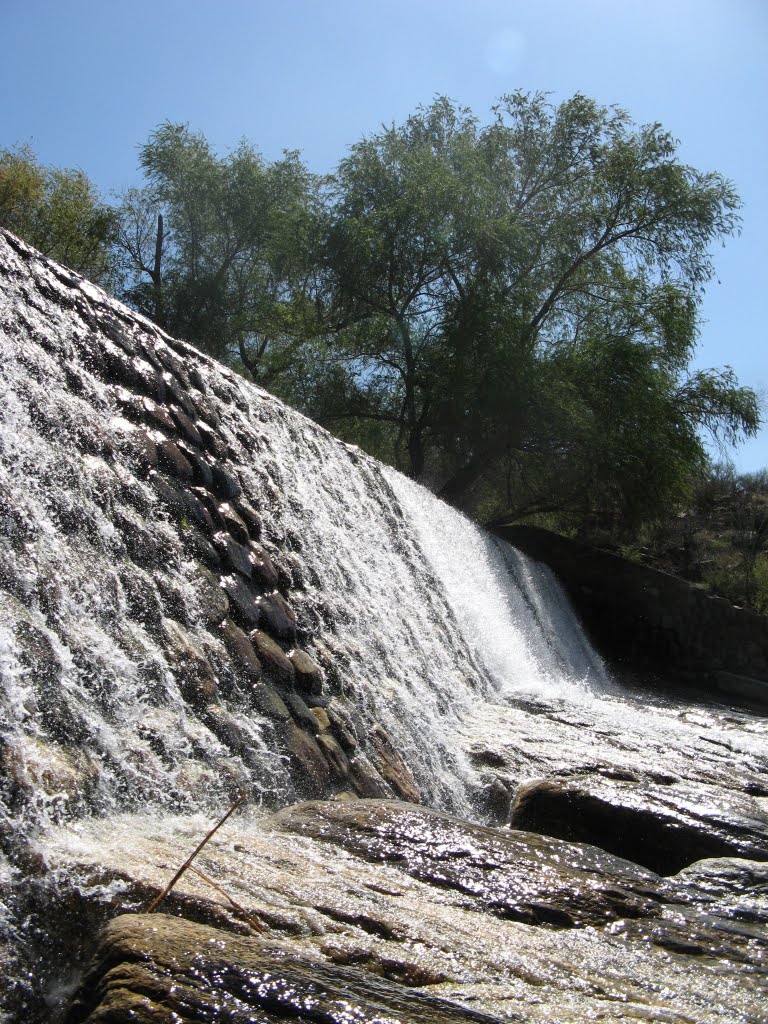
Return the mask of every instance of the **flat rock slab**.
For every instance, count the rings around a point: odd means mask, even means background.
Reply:
[[[654,1021],[666,1024],[762,1024],[768,999],[768,933],[764,895],[766,864],[735,859],[704,861],[669,879],[588,846],[515,831],[474,825],[429,809],[389,800],[307,802],[263,818],[230,819],[194,861],[202,875],[189,870],[159,909],[169,915],[142,913],[208,828],[205,819],[125,817],[105,833],[99,823],[83,823],[47,836],[47,865],[59,901],[70,908],[70,933],[57,933],[65,969],[90,958],[98,917],[111,919],[67,1024],[120,1024],[124,1021],[257,1021],[388,1022],[494,1019],[554,1024]],[[61,978],[54,971],[46,984],[50,992]]]
[[[296,805],[277,813],[270,822],[273,828],[333,844],[369,860],[389,862],[418,880],[466,896],[475,909],[525,923],[566,928],[605,925],[620,918],[649,918],[659,916],[661,903],[689,903],[685,890],[645,869],[589,845],[565,842],[527,832],[483,827],[428,808],[388,800],[361,800],[352,802],[314,802]]]
[[[225,1021],[229,1024],[256,1024],[289,1020],[320,1024],[488,1024],[500,1019],[347,967],[329,965],[274,948],[257,939],[233,935],[214,928],[163,915],[133,915],[116,918],[103,932],[85,995],[73,1003],[65,1024],[183,1024],[202,1021]]]

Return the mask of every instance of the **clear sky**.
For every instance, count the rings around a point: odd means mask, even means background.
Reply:
[[[620,104],[640,123],[658,121],[681,141],[681,157],[701,170],[717,170],[733,180],[744,201],[742,234],[716,253],[718,279],[708,287],[696,366],[732,365],[740,380],[762,392],[768,418],[768,341],[764,308],[768,286],[768,0],[268,0],[0,0],[0,147],[29,141],[44,162],[83,168],[104,192],[138,182],[137,148],[161,120],[186,121],[223,152],[244,135],[272,159],[284,148],[300,149],[312,170],[329,171],[353,142],[387,122],[398,121],[437,94],[445,94],[484,116],[496,97],[517,88],[548,91],[557,102],[579,91],[605,104]],[[734,454],[738,468],[748,472],[768,465],[768,428]]]

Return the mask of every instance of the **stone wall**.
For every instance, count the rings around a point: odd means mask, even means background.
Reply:
[[[679,578],[635,563],[539,528],[512,525],[498,529],[496,533],[528,555],[549,565],[563,584],[589,634],[603,655],[616,666],[674,675],[727,692],[768,701],[768,619],[710,595]]]

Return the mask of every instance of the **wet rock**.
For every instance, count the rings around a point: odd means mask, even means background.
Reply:
[[[560,928],[601,926],[623,918],[651,918],[661,915],[660,904],[690,902],[680,888],[647,870],[585,845],[571,844],[531,834],[473,826],[436,810],[389,801],[360,800],[352,804],[302,804],[277,813],[272,820],[275,828],[329,842],[359,856],[398,864],[399,869],[421,880],[468,896],[477,908],[508,919]]]
[[[380,773],[398,796],[407,801],[420,802],[421,798],[421,793],[417,783],[403,759],[395,749],[386,730],[378,723],[369,732],[369,740],[372,757]]]
[[[277,587],[279,580],[278,574],[268,553],[260,544],[253,542],[249,546],[249,557],[254,581],[258,583],[267,590],[272,590]]]
[[[314,720],[314,728],[316,732],[324,732],[330,730],[332,726],[326,709],[321,707],[310,707],[309,710]]]
[[[350,776],[350,765],[346,755],[334,737],[329,732],[316,732],[316,741],[326,757],[336,779],[341,781],[348,780]]]
[[[290,709],[295,719],[300,726],[314,734],[317,732],[316,722],[315,718],[308,707],[298,694],[290,692],[286,692],[284,699],[286,704]]]
[[[226,530],[239,544],[247,546],[250,542],[250,536],[248,528],[244,520],[237,512],[230,503],[225,502],[218,505],[218,510]]]
[[[201,438],[203,446],[217,459],[224,459],[226,456],[226,446],[221,440],[215,430],[210,427],[207,423],[199,421],[196,424],[196,428]]]
[[[191,444],[201,447],[203,447],[203,440],[193,421],[188,414],[176,406],[171,406],[171,414],[182,436]],[[194,413],[194,406],[192,408]]]
[[[247,630],[251,630],[259,624],[261,617],[257,594],[244,578],[234,575],[229,575],[222,578],[221,585],[230,600],[231,614],[238,625]]]
[[[324,793],[330,781],[330,772],[328,763],[314,738],[290,720],[281,725],[283,741],[296,774],[296,783],[299,790],[305,796],[318,796]]]
[[[248,682],[252,683],[260,681],[262,671],[261,663],[246,633],[235,625],[230,619],[222,622],[220,629],[221,634],[239,675]]]
[[[297,648],[290,652],[289,656],[295,671],[297,686],[308,694],[321,695],[323,687],[323,676],[322,671],[306,652]]]
[[[749,818],[730,812],[721,793],[716,801],[704,800],[701,791],[691,794],[682,786],[650,787],[629,781],[593,778],[558,781],[549,779],[527,783],[518,790],[510,817],[511,826],[577,842],[591,842],[614,854],[644,865],[662,874],[672,874],[701,858],[735,856],[768,858],[768,819],[755,804]],[[747,803],[751,799],[745,796],[739,803]]]
[[[252,538],[256,540],[260,537],[262,529],[262,523],[261,518],[256,510],[241,496],[234,505],[234,508],[245,523]]]
[[[145,415],[149,420],[152,426],[159,427],[169,432],[176,432],[176,425],[170,414],[164,406],[157,403],[148,398],[142,400],[141,406]]]
[[[279,639],[292,640],[296,634],[296,617],[294,612],[279,592],[259,596],[258,602],[260,615],[260,626]]]
[[[200,565],[196,570],[192,583],[196,600],[202,621],[206,626],[217,626],[225,620],[229,611],[229,601],[216,576]]]
[[[275,682],[284,686],[292,686],[295,680],[295,673],[291,661],[277,643],[263,630],[256,629],[249,633],[249,638],[261,660],[264,669]]]
[[[195,475],[193,467],[189,460],[184,456],[178,446],[166,438],[157,444],[158,459],[160,466],[173,476],[185,481],[192,481]]]
[[[179,448],[192,466],[193,470],[193,477],[195,484],[207,489],[212,487],[213,483],[213,476],[210,464],[200,453],[190,445],[183,442],[179,442]]]
[[[213,478],[213,489],[218,496],[225,500],[229,500],[237,498],[241,492],[241,488],[239,483],[233,474],[227,470],[219,463],[214,463],[210,466]]]
[[[391,798],[394,794],[392,788],[388,785],[371,762],[363,753],[359,751],[349,758],[352,775],[352,784],[357,795],[362,798]]]
[[[356,717],[341,705],[338,701],[334,700],[327,706],[327,712],[335,733],[345,751],[349,754],[354,752],[358,747],[360,735],[365,733],[361,722],[356,721]]]
[[[249,554],[249,549],[235,540],[227,533],[216,533],[213,538],[213,544],[219,552],[226,567],[231,571],[238,573],[249,580],[253,573],[253,566]]]
[[[109,924],[102,937],[83,992],[71,1009],[65,1024],[128,1024],[132,1022],[172,1022],[187,1024],[196,1021],[223,1020],[222,1007],[231,1024],[285,1020],[338,1024],[345,1020],[407,1024],[489,1024],[499,1019],[350,967],[332,965],[317,958],[267,947],[260,940],[163,915],[122,916]]]
[[[207,706],[218,702],[218,689],[214,672],[208,659],[186,630],[177,622],[171,619],[164,619],[162,625],[168,641],[172,664],[179,689],[184,700],[198,710],[204,710]]]

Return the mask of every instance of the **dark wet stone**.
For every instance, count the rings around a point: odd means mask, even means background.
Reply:
[[[371,756],[379,772],[386,781],[402,799],[419,803],[421,799],[421,792],[410,770],[403,759],[394,747],[390,737],[380,724],[376,724],[369,732],[369,739]]]
[[[296,615],[279,592],[273,593],[261,596],[258,600],[259,606],[261,627],[279,639],[290,640],[296,636]]]
[[[157,444],[158,459],[160,466],[173,476],[185,481],[192,481],[194,477],[194,471],[190,462],[182,453],[176,444],[168,439],[164,439]]]
[[[246,633],[238,627],[229,619],[221,623],[220,632],[236,668],[239,677],[250,683],[257,682],[261,678],[262,670],[261,663]]]
[[[249,580],[253,573],[253,566],[249,556],[248,548],[238,543],[227,533],[220,532],[214,535],[213,540],[214,545],[219,552],[226,567],[231,571],[238,573]]]
[[[220,573],[222,568],[221,558],[213,546],[201,531],[191,526],[182,532],[182,539],[186,553],[209,569],[216,573]]]
[[[192,385],[199,391],[204,394],[207,390],[207,385],[203,376],[198,367],[192,366],[189,371],[189,375]]]
[[[211,532],[227,530],[225,524],[218,510],[218,503],[207,488],[198,486],[193,486],[188,490],[202,503],[209,513],[214,528]]]
[[[298,648],[292,651],[289,656],[295,670],[297,686],[308,694],[321,695],[323,686],[323,674],[320,668],[305,651]]]
[[[518,790],[509,820],[514,827],[576,842],[590,842],[616,855],[641,864],[661,874],[672,874],[702,858],[737,856],[768,859],[768,819],[747,796],[740,800],[742,805],[752,804],[751,813],[744,814],[724,806],[725,794],[712,801],[703,800],[700,786],[695,795],[689,794],[683,785],[656,787],[626,781],[595,778],[558,781],[549,779],[527,783]]]
[[[105,346],[104,351],[105,376],[108,381],[121,384],[132,390],[136,390],[140,383],[140,375],[135,367],[134,362],[118,349]]]
[[[219,459],[226,458],[226,446],[220,438],[214,429],[204,422],[198,421],[196,424],[196,428],[202,440],[204,447],[214,456]]]
[[[221,585],[229,598],[232,617],[239,625],[247,630],[252,629],[258,625],[260,620],[260,610],[257,600],[257,594],[245,579],[236,575],[227,575],[221,581]]]
[[[261,545],[252,541],[249,547],[249,553],[252,569],[252,578],[269,591],[277,587],[279,580],[278,574],[269,555]]]
[[[224,502],[217,507],[226,529],[239,544],[248,545],[251,539],[247,525],[230,503]]]
[[[218,463],[213,463],[211,467],[213,478],[213,488],[215,493],[224,500],[228,500],[236,498],[241,494],[241,487],[234,475],[226,470]]]
[[[131,460],[142,472],[147,473],[158,466],[158,456],[156,443],[145,430],[132,430],[122,441],[121,446]]]
[[[308,730],[313,733],[317,732],[317,727],[315,719],[308,707],[298,694],[290,692],[284,694],[284,701],[291,711],[298,724],[303,728]]]
[[[170,619],[164,619],[163,628],[168,641],[168,657],[183,699],[198,711],[205,709],[208,705],[218,703],[218,689],[214,672],[204,652],[180,624]]]
[[[344,1021],[386,1021],[399,1024],[500,1024],[499,1019],[352,967],[336,965],[304,953],[269,947],[260,940],[166,915],[134,915],[118,917],[108,925],[101,936],[94,960],[66,1019],[66,1024],[149,1024],[174,1021],[183,1024],[199,1021],[263,1022],[290,1021],[321,1024],[340,1024]]]
[[[113,513],[113,521],[120,531],[127,551],[130,557],[137,565],[150,569],[163,565],[167,561],[169,554],[166,541],[147,528],[144,522],[117,508]]]
[[[197,569],[192,583],[196,600],[203,623],[207,626],[217,626],[225,620],[229,611],[229,600],[217,577],[201,565]]]
[[[250,503],[241,496],[237,501],[233,503],[233,507],[245,523],[251,537],[256,541],[261,536],[262,528],[262,521],[260,516]]]
[[[326,757],[331,768],[334,778],[339,781],[346,781],[350,776],[350,765],[346,755],[334,737],[329,732],[321,732],[316,735],[316,741]]]
[[[144,398],[141,403],[141,407],[147,419],[149,419],[151,425],[160,427],[169,432],[176,432],[176,425],[170,414],[165,407],[156,403],[148,398]]]
[[[194,480],[195,484],[207,489],[211,489],[213,482],[213,476],[209,462],[197,450],[186,444],[180,442],[179,447],[193,467]]]
[[[319,796],[325,793],[330,781],[330,771],[328,763],[313,736],[289,720],[281,725],[283,740],[293,767],[297,790],[306,797]]]
[[[203,440],[193,421],[189,415],[176,406],[171,406],[171,413],[183,437],[190,443],[203,448]]]
[[[249,633],[249,638],[261,660],[264,670],[275,682],[284,686],[290,686],[294,683],[295,675],[293,665],[285,653],[273,639],[266,633],[258,628]]]
[[[169,480],[158,473],[150,474],[150,483],[163,504],[173,516],[181,520],[182,531],[190,524],[204,530],[208,528],[208,521],[205,509],[192,493],[173,481]]]

